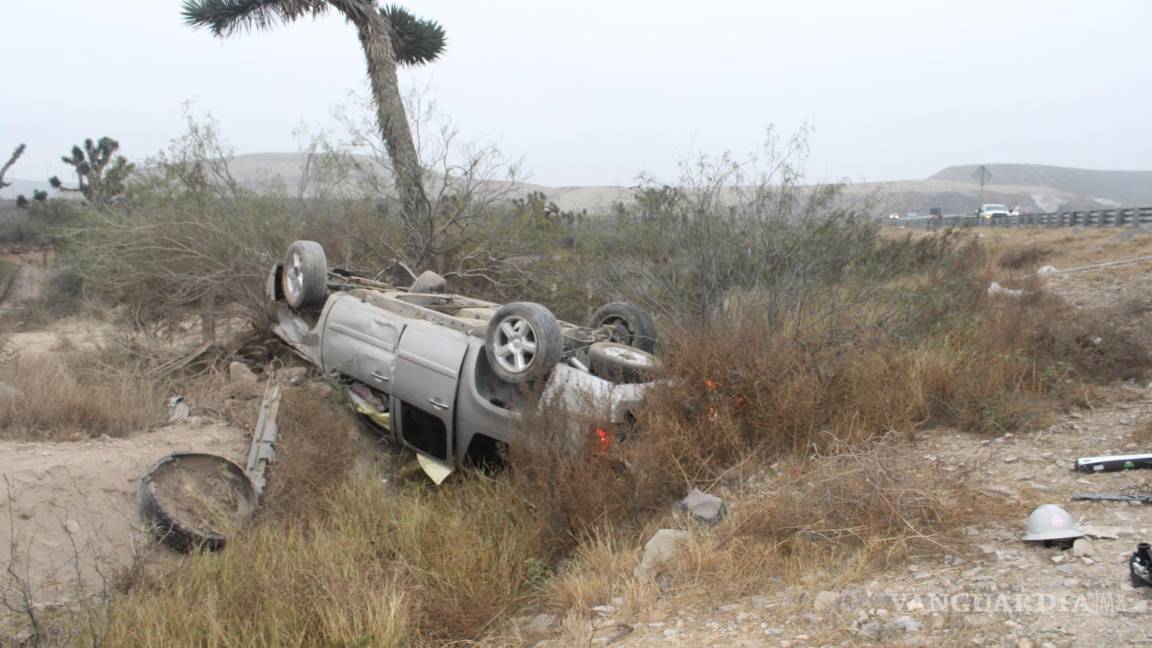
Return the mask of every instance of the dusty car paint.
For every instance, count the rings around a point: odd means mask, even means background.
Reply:
[[[329,374],[336,374],[373,388],[386,403],[387,413],[353,394],[357,409],[406,446],[425,457],[426,471],[442,479],[451,468],[461,465],[478,434],[499,443],[516,445],[521,404],[516,403],[517,388],[501,383],[487,368],[484,338],[488,318],[500,305],[460,296],[353,287],[331,293],[319,313],[300,313],[288,307],[277,296],[277,267],[268,279],[268,295],[275,305],[270,329],[300,356]],[[569,411],[585,413],[608,424],[625,424],[641,401],[648,384],[616,384],[592,374],[582,367],[560,363],[553,368],[542,391],[542,401],[562,403]],[[442,438],[427,438],[427,430],[443,426]],[[580,328],[561,323],[571,331]]]

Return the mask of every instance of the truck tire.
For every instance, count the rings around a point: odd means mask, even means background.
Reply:
[[[630,303],[624,302],[612,302],[598,308],[589,319],[588,328],[611,327],[612,335],[609,341],[633,347],[649,353],[654,351],[657,339],[657,331],[654,321],[647,312]]]
[[[308,308],[322,305],[327,295],[327,287],[328,267],[325,252],[319,243],[312,241],[295,241],[289,247],[285,257],[281,277],[284,300],[293,308]]]
[[[223,484],[230,500],[213,504],[234,506],[237,523],[250,516],[257,503],[257,495],[249,479],[239,466],[221,456],[191,452],[174,452],[162,458],[152,466],[140,481],[138,499],[141,518],[159,540],[177,551],[188,552],[195,550],[215,551],[223,547],[229,539],[223,531],[207,527],[200,518],[189,517],[189,512],[197,510],[195,506],[187,507],[172,499],[175,490],[195,504],[202,505],[207,497],[204,493],[185,493],[163,486],[179,477],[193,484],[203,480],[209,487],[215,481],[217,488],[207,488],[206,492],[220,497],[219,487]]]
[[[658,359],[651,354],[628,345],[608,342],[599,342],[591,345],[588,350],[591,372],[595,375],[617,383],[632,384],[650,381],[659,366]]]
[[[562,358],[563,344],[560,326],[554,315],[545,306],[530,302],[514,302],[501,307],[490,320],[485,338],[485,351],[489,364],[498,377],[505,382],[517,384],[543,379]]]

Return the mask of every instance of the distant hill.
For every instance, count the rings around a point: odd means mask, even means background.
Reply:
[[[984,201],[1024,207],[1037,211],[1047,211],[1119,205],[1152,205],[1152,172],[1120,172],[1096,171],[1036,165],[994,165],[989,165],[993,175],[984,192]],[[939,207],[949,214],[967,213],[977,208],[980,201],[979,186],[971,176],[975,165],[950,167],[928,179],[849,184],[844,191],[850,200],[867,201],[874,214],[919,212],[925,214],[933,207]],[[304,172],[304,156],[292,153],[242,154],[231,161],[230,168],[235,178],[248,188],[259,189],[277,185],[290,191],[298,187]],[[632,195],[630,188],[619,186],[570,186],[556,187],[530,183],[518,183],[513,190],[518,194],[539,190],[564,210],[587,210],[594,213],[605,211],[618,201],[627,201]],[[336,192],[353,189],[354,180],[347,176]],[[362,164],[373,167],[368,158],[359,158]]]
[[[984,190],[984,201],[1041,211],[1064,209],[1085,209],[1116,206],[1152,206],[1152,171],[1106,171],[1026,164],[986,164],[992,175]],[[980,205],[979,185],[972,175],[978,165],[960,165],[947,168],[924,180],[904,180],[850,184],[845,187],[846,198],[868,205],[874,215],[915,212],[926,215],[932,207],[939,207],[947,214],[969,213]],[[230,162],[230,171],[240,184],[254,190],[278,189],[294,195],[307,173],[334,195],[358,195],[360,191],[355,172],[346,169],[339,177],[317,178],[318,169],[305,169],[305,155],[294,153],[260,153],[235,156]],[[631,188],[620,186],[572,186],[554,187],[531,183],[517,183],[511,187],[513,196],[539,190],[564,210],[587,210],[593,213],[605,211],[618,201],[628,201],[632,195]],[[0,198],[13,199],[20,193],[30,196],[34,189],[49,189],[48,183],[15,179],[12,186],[0,192]],[[387,171],[362,156],[356,163],[372,170],[374,175],[387,176]],[[506,182],[493,182],[490,186],[502,189],[510,188]]]
[[[1121,171],[1097,170],[1028,164],[987,164],[991,177],[985,189],[1004,185],[1017,186],[1047,187],[1063,192],[1087,197],[1104,202],[1114,202],[1126,205],[1141,206],[1152,205],[1152,171]],[[979,165],[960,165],[946,168],[929,179],[973,184],[977,184],[974,174]]]

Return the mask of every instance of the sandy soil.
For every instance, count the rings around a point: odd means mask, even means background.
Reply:
[[[196,420],[125,438],[72,442],[0,442],[0,473],[5,493],[0,500],[0,561],[6,564],[13,560],[13,543],[16,569],[30,584],[39,607],[50,608],[60,606],[104,586],[117,572],[129,566],[135,553],[146,543],[136,506],[138,480],[154,462],[175,449],[210,452],[243,462],[250,433],[234,428]]]
[[[4,601],[18,602],[20,589],[27,590],[41,615],[73,607],[111,585],[119,573],[132,564],[137,553],[150,546],[137,512],[138,480],[154,462],[174,450],[208,451],[243,463],[251,433],[196,416],[157,430],[142,430],[123,438],[52,442],[0,441],[0,570],[11,570],[8,577],[0,581]],[[44,357],[64,350],[91,348],[116,331],[111,326],[94,320],[74,318],[54,323],[45,329],[11,333],[3,346],[3,353],[25,357]],[[24,264],[5,306],[20,307],[23,301],[36,297],[46,275],[38,257],[18,260]],[[24,620],[0,605],[0,642]]]

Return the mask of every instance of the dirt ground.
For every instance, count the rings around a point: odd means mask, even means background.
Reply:
[[[42,616],[83,605],[83,601],[114,585],[119,574],[133,563],[136,554],[150,546],[137,512],[138,480],[155,461],[175,450],[205,451],[243,462],[251,433],[199,415],[171,425],[137,431],[124,438],[49,442],[0,441],[0,568],[9,572],[3,601],[20,606],[24,588]],[[4,355],[46,359],[62,351],[93,347],[114,331],[109,324],[93,320],[70,318],[41,329],[10,333],[2,348]],[[37,294],[45,274],[38,255],[22,267],[12,291],[1,308],[20,309]],[[0,607],[0,643],[24,623],[22,614]]]
[[[5,493],[0,498],[0,562],[12,565],[31,587],[38,605],[48,610],[66,605],[111,584],[118,572],[131,565],[134,555],[148,543],[137,510],[138,480],[154,462],[172,451],[185,450],[208,452],[242,462],[246,456],[249,432],[199,419],[150,431],[142,431],[127,438],[69,442],[0,442],[0,465]]]

